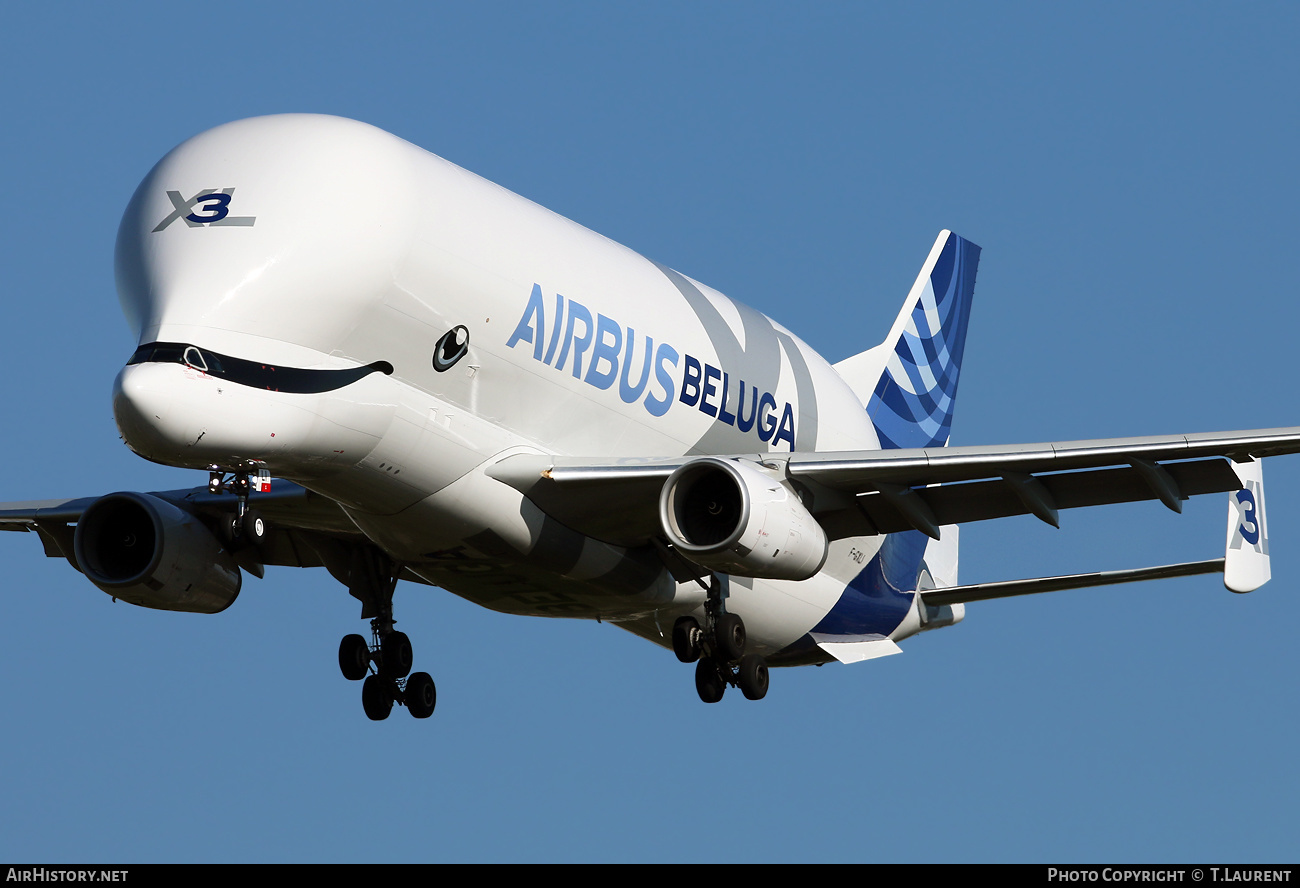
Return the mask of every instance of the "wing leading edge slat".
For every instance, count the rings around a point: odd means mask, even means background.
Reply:
[[[270,492],[253,493],[249,503],[260,511],[272,530],[258,547],[256,558],[240,564],[256,574],[264,565],[311,567],[323,564],[319,551],[332,543],[361,541],[365,538],[337,503],[290,482],[277,479]],[[99,497],[84,497],[74,499],[0,503],[0,530],[38,532],[47,556],[65,558],[77,568],[73,542],[76,522]],[[214,528],[229,520],[235,511],[235,495],[227,493],[212,494],[205,487],[186,490],[159,491],[150,494],[205,519]]]
[[[1060,509],[1157,499],[1176,511],[1188,496],[1238,489],[1240,483],[1228,460],[1247,462],[1260,457],[1300,452],[1300,426],[1272,429],[1171,436],[1100,439],[1003,446],[976,446],[902,450],[776,454],[736,454],[725,457],[783,467],[790,481],[811,491],[814,514],[832,538],[919,529],[930,532],[935,526],[1031,513],[1054,525]],[[659,492],[668,475],[695,456],[631,459],[560,457],[531,454],[511,456],[489,468],[487,474],[525,493],[541,509],[573,529],[617,545],[641,545],[660,535],[657,506]]]

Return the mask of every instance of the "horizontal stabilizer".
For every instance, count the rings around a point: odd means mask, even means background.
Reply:
[[[1223,572],[1225,559],[1210,560],[1127,570],[1106,571],[1059,576],[986,583],[927,590],[920,593],[925,603],[932,606],[980,601],[1021,595],[1185,576]]]
[[[810,635],[820,648],[842,663],[849,664],[899,653],[903,650],[890,639],[880,635],[869,635],[859,637],[813,633]]]

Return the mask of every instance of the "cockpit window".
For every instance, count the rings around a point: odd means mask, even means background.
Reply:
[[[189,346],[184,349],[182,357],[183,363],[193,368],[207,373],[208,367],[199,349],[193,346]]]
[[[381,361],[358,367],[338,370],[305,369],[268,364],[226,356],[192,345],[181,343],[154,342],[140,346],[128,361],[128,365],[144,363],[178,363],[233,383],[273,391],[310,394],[336,390],[357,381],[374,372],[393,374],[393,366],[387,362]]]

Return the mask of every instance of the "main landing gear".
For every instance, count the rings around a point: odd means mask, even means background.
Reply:
[[[362,702],[365,713],[372,720],[386,720],[395,702],[405,705],[414,718],[428,718],[436,707],[436,686],[430,675],[424,672],[410,673],[413,657],[411,644],[405,633],[393,630],[381,639],[374,620],[372,624],[372,643],[359,634],[349,634],[342,639],[339,650],[339,664],[344,677],[350,680],[362,680]],[[375,671],[370,674],[372,662]]]
[[[376,721],[387,719],[395,703],[404,705],[414,717],[423,719],[432,715],[436,705],[436,686],[430,675],[424,672],[411,673],[413,662],[413,648],[407,635],[394,629],[392,598],[397,580],[398,567],[377,550],[357,548],[353,555],[349,576],[349,592],[363,602],[363,618],[371,617],[371,638],[369,642],[360,634],[349,634],[342,639],[339,649],[339,667],[345,678],[352,681],[362,680],[362,704],[367,717]]]
[[[715,574],[710,580],[705,608],[707,630],[692,616],[679,617],[673,626],[672,639],[675,654],[682,663],[696,663],[695,682],[700,699],[707,703],[715,703],[721,700],[728,685],[739,687],[746,699],[759,700],[766,695],[769,685],[769,672],[765,660],[756,653],[745,653],[747,637],[743,621],[739,615],[726,612],[721,584]]]

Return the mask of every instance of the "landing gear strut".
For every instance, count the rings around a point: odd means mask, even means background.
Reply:
[[[247,465],[229,472],[217,465],[209,465],[208,491],[215,495],[227,490],[235,494],[237,499],[237,512],[229,521],[228,531],[231,542],[244,542],[257,545],[264,541],[268,528],[260,513],[248,507],[249,494],[255,489],[264,492],[270,489],[270,471],[258,462],[250,461]]]
[[[359,548],[354,551],[349,576],[349,592],[363,603],[362,618],[371,617],[371,642],[356,633],[342,638],[339,649],[339,668],[347,680],[362,680],[362,702],[365,713],[372,720],[386,720],[395,703],[403,704],[415,718],[427,718],[433,713],[436,703],[436,686],[427,672],[412,673],[413,649],[407,634],[394,629],[392,598],[397,580],[398,566],[377,550]]]
[[[680,661],[686,663],[696,662],[695,681],[697,691],[702,702],[713,703],[721,700],[728,685],[739,687],[747,699],[760,700],[766,695],[769,684],[768,666],[758,653],[745,653],[747,637],[742,617],[725,611],[725,597],[720,579],[715,574],[709,581],[705,606],[707,630],[692,616],[681,617],[673,624],[672,639],[674,651]]]

